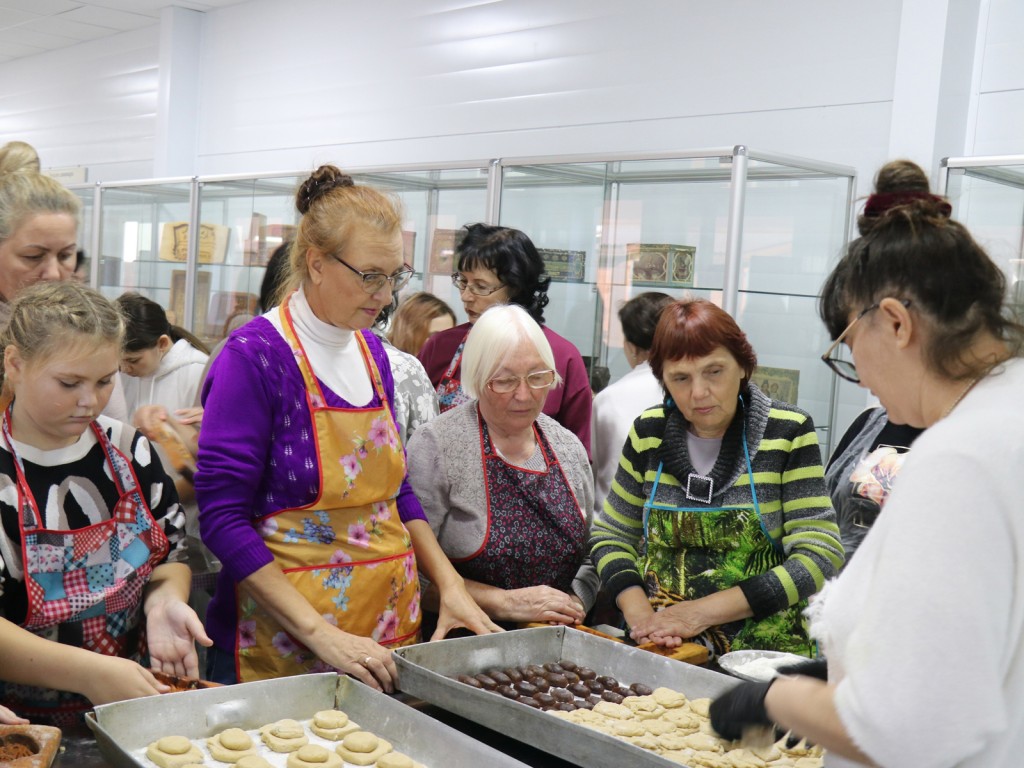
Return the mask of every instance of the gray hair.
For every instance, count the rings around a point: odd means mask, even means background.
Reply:
[[[470,397],[477,398],[486,386],[487,382],[521,343],[528,342],[533,345],[545,366],[556,371],[556,378],[552,388],[562,382],[557,372],[553,352],[541,327],[522,306],[512,304],[494,305],[485,311],[473,326],[466,341],[462,361],[462,387]]]

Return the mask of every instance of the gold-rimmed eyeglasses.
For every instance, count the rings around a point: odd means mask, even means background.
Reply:
[[[414,273],[413,269],[407,264],[391,275],[387,275],[377,272],[363,272],[353,267],[338,256],[331,254],[334,259],[360,277],[363,290],[369,294],[373,294],[382,289],[385,284],[390,284],[391,289],[394,293],[407,285]]]
[[[467,290],[471,293],[477,296],[488,296],[502,289],[506,285],[500,284],[497,286],[484,286],[477,284],[470,283],[464,276],[457,272],[451,274],[452,284],[457,288],[460,293]]]
[[[514,392],[519,386],[520,381],[525,381],[531,389],[541,389],[549,387],[555,382],[556,372],[551,369],[532,372],[524,376],[505,376],[492,378],[487,383],[487,387],[496,394],[506,394]]]
[[[880,308],[881,302],[876,302],[860,312],[839,335],[821,357],[822,361],[837,375],[843,379],[852,383],[859,384],[860,378],[854,363],[832,356],[857,322],[870,312]],[[911,304],[910,300],[903,299],[899,302],[905,307],[909,308]]]

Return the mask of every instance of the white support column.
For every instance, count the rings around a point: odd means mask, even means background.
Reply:
[[[204,13],[174,6],[162,8],[160,26],[159,76],[157,116],[154,155],[154,177],[191,176],[197,173],[200,63]]]

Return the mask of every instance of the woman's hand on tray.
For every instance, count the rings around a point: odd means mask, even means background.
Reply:
[[[523,622],[541,622],[551,624],[563,624],[576,625],[581,623],[586,615],[583,605],[578,597],[549,586],[540,585],[518,589],[507,590],[505,594],[506,602],[506,616],[509,620]]]
[[[396,665],[391,651],[369,638],[345,632],[324,621],[314,633],[308,644],[310,648],[321,660],[342,672],[379,691],[391,693],[396,689],[398,674]]]

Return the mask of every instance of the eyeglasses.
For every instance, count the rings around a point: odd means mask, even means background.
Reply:
[[[860,384],[860,377],[853,362],[841,359],[832,355],[857,322],[867,314],[872,311],[880,308],[880,301],[862,310],[839,335],[828,349],[821,357],[822,361],[835,373],[848,382]],[[903,298],[900,302],[904,307],[910,307],[911,301]]]
[[[529,373],[525,376],[517,376],[499,377],[491,379],[487,382],[487,387],[496,394],[506,394],[514,392],[519,386],[520,381],[525,380],[530,389],[541,389],[549,387],[555,382],[556,374],[555,370],[548,369]]]
[[[457,288],[460,293],[467,290],[474,295],[479,296],[488,296],[500,290],[506,286],[502,284],[495,286],[484,286],[469,283],[466,278],[456,271],[451,276],[452,284]]]
[[[386,283],[390,284],[391,291],[395,292],[407,285],[414,273],[413,269],[407,265],[390,276],[376,272],[363,272],[354,268],[338,256],[332,254],[333,258],[361,278],[363,291],[371,295],[381,290]]]

